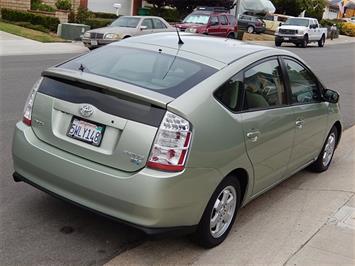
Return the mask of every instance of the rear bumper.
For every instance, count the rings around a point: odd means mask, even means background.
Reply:
[[[94,211],[124,222],[141,229],[147,233],[174,231],[178,229],[189,231],[198,224],[210,197],[217,186],[219,173],[213,169],[187,169],[180,173],[167,173],[145,168],[138,172],[132,173],[124,172],[92,162],[61,150],[43,142],[36,137],[31,128],[20,122],[16,125],[13,144],[13,159],[16,179],[22,180],[40,189]]]

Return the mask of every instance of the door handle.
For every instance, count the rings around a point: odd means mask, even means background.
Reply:
[[[257,130],[252,130],[254,131],[251,131],[246,134],[248,139],[252,142],[257,142],[261,133],[261,132]]]
[[[304,120],[300,119],[299,118],[296,122],[296,127],[300,129],[302,129],[304,125]]]

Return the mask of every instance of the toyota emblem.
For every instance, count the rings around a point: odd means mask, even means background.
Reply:
[[[92,115],[94,112],[94,107],[88,104],[84,104],[86,105],[81,106],[79,110],[80,114],[84,117],[88,117],[92,116]]]

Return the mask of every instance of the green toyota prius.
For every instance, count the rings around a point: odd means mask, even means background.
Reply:
[[[21,121],[17,123],[13,143],[14,181],[23,181],[53,195],[142,230],[148,234],[193,233],[198,243],[208,248],[218,245],[226,238],[235,220],[238,209],[303,168],[319,172],[327,170],[341,136],[342,129],[337,92],[325,88],[302,59],[284,50],[244,44],[235,40],[182,33],[180,42],[177,33],[159,33],[124,40],[80,56],[46,70],[30,92]]]

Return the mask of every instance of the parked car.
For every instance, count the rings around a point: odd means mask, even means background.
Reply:
[[[239,15],[238,22],[239,29],[243,30],[249,33],[261,33],[265,32],[266,28],[266,26],[265,22],[261,19],[260,18],[248,15]]]
[[[276,30],[275,35],[275,46],[281,46],[283,42],[296,44],[298,46],[307,47],[308,43],[317,42],[319,47],[324,47],[326,39],[327,33],[327,28],[320,28],[320,26],[317,19],[311,18],[300,18],[290,18]]]
[[[209,248],[220,244],[227,236],[234,222],[238,209],[298,171],[308,166],[318,172],[327,171],[342,133],[342,127],[338,102],[339,96],[336,92],[325,88],[302,59],[290,52],[284,50],[246,44],[233,40],[182,33],[180,45],[176,33],[160,33],[126,39],[106,46],[46,70],[29,94],[22,121],[17,123],[13,139],[14,180],[26,182],[44,191],[140,229],[149,234],[175,232],[194,233],[199,244]]]
[[[224,9],[209,8],[199,7],[192,13],[185,18],[182,23],[175,25],[179,30],[183,32],[196,33],[214,36],[229,38],[235,38],[238,30],[236,20],[234,16],[230,14]]]
[[[174,28],[167,22],[163,18],[151,16],[124,16],[120,17],[107,27],[90,30],[84,33],[82,41],[87,48],[93,49],[113,42],[134,36],[160,32],[170,31],[174,31]]]

